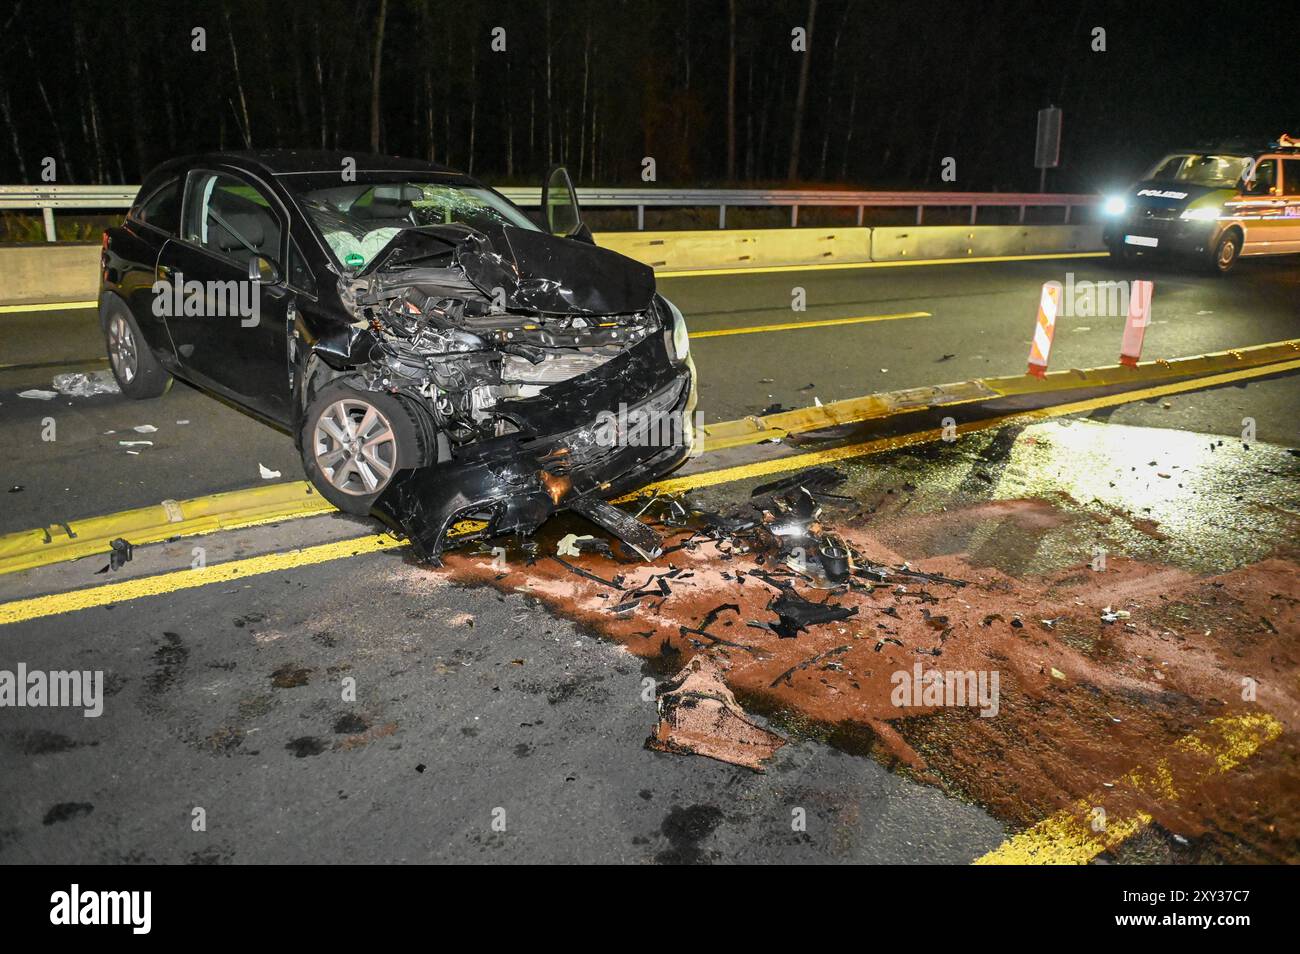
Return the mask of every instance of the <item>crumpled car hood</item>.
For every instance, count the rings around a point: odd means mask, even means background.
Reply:
[[[504,291],[506,308],[557,314],[585,314],[602,315],[640,312],[650,308],[655,289],[653,269],[621,254],[580,241],[506,225],[483,230],[460,224],[403,228],[358,274],[358,278],[374,272],[393,272],[427,265],[438,260],[459,266],[468,280],[486,296],[493,299],[497,287]]]

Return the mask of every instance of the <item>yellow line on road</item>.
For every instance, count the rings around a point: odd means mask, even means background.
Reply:
[[[1018,396],[1119,386],[1128,387],[1265,366],[1300,357],[1300,339],[1289,339],[1258,345],[1188,357],[1145,361],[1132,368],[1119,364],[1094,368],[1051,371],[1041,379],[1028,374],[994,377],[883,392],[775,413],[704,425],[705,451],[714,451],[852,423],[932,409]]]
[[[376,534],[212,565],[197,569],[188,569],[67,592],[18,600],[0,604],[0,625],[13,623],[158,595],[336,560],[403,546],[404,542],[385,534]]]
[[[1144,799],[1178,802],[1190,795],[1208,779],[1231,770],[1282,733],[1282,723],[1264,712],[1214,718],[1209,725],[1174,742],[1171,753],[1158,759],[1153,766],[1134,769],[1115,783],[1115,787],[1097,792],[1052,815],[972,862],[977,865],[1080,865],[1117,846],[1152,822],[1152,817],[1141,809],[1123,803],[1135,794]]]
[[[618,500],[626,501],[650,492],[673,493],[772,475],[939,440],[944,436],[943,427],[924,430],[852,444],[658,481]],[[1232,383],[1241,380],[1300,369],[1300,359],[1290,362],[1258,367],[1058,405],[1010,413],[955,425],[955,432],[959,435],[990,429],[1011,423],[1027,423],[1195,390]]]
[[[1007,256],[992,256],[946,259],[924,259],[871,262],[844,262],[817,264],[666,270],[655,270],[656,278],[702,277],[749,274],[779,273],[797,271],[813,271],[943,265],[1088,258],[1109,256],[1109,251],[1089,252],[1051,253]]]
[[[0,305],[0,314],[60,310],[70,310],[98,308],[98,301],[71,301],[69,302],[37,303],[23,304]]]
[[[111,540],[121,537],[138,546],[179,537],[191,537],[332,512],[336,509],[303,480],[257,486],[185,500],[170,500],[154,505],[42,528],[0,535],[0,575],[106,553]]]
[[[219,564],[200,571],[186,570],[59,594],[0,603],[0,625],[129,600],[292,567],[303,566],[399,545],[392,537],[367,537]],[[622,502],[653,492],[674,493],[777,474],[939,440],[943,435],[942,427],[695,474],[654,482],[615,501]],[[958,435],[994,428],[1009,423],[1025,423],[1184,392],[1292,370],[1300,370],[1300,359],[1283,364],[1254,368],[1087,400],[971,421],[955,426]],[[366,540],[390,540],[381,545]]]
[[[904,313],[781,323],[768,325],[692,332],[690,336],[692,340],[714,337],[782,331],[810,328],[857,324],[905,319],[932,317],[931,313],[922,311]]]

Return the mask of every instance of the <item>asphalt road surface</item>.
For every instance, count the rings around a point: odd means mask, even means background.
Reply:
[[[693,343],[705,421],[732,420],[777,404],[791,408],[889,390],[1024,372],[1042,282],[1119,281],[1146,276],[1157,283],[1144,357],[1180,357],[1300,336],[1300,271],[1288,260],[1248,262],[1226,280],[1168,268],[1122,269],[1100,259],[1067,260],[735,275],[663,280],[661,289],[683,309],[694,332],[761,327],[782,323],[922,312],[931,317],[704,338]],[[24,489],[5,498],[0,532],[243,487],[260,482],[260,464],[290,480],[303,476],[291,439],[178,382],[162,399],[135,403],[116,396],[39,401],[16,398],[19,390],[49,387],[54,373],[106,367],[93,311],[0,314],[0,434],[8,451],[0,463],[0,485]],[[1244,417],[1254,417],[1258,440],[1300,445],[1300,378],[1293,376],[1132,405],[1106,412],[1113,421],[1240,436]],[[1058,320],[1051,367],[1098,367],[1117,361],[1124,317],[1063,317]],[[793,287],[805,291],[806,311],[791,311]],[[57,441],[41,440],[47,417],[57,423]],[[133,426],[156,426],[155,433],[135,434]],[[123,447],[123,441],[148,440],[151,446]]]
[[[850,462],[834,524],[880,558],[966,579],[969,587],[878,591],[894,608],[852,635],[848,655],[772,682],[770,668],[842,648],[844,630],[763,643],[771,661],[738,667],[734,689],[756,720],[788,739],[762,774],[700,757],[646,750],[657,712],[646,688],[676,670],[664,640],[699,622],[699,607],[741,598],[719,589],[717,555],[688,554],[696,582],[624,627],[607,621],[608,593],[545,561],[484,577],[485,556],[459,555],[442,571],[414,564],[402,549],[317,561],[194,588],[183,581],[195,540],[144,546],[120,572],[100,575],[101,558],[0,577],[0,602],[161,575],[160,596],[100,600],[0,626],[0,668],[97,669],[107,678],[102,718],[67,709],[5,709],[0,724],[0,862],[524,861],[689,862],[970,862],[1133,769],[1220,725],[1246,766],[1221,779],[1198,765],[1160,762],[1178,797],[1144,808],[1153,819],[1099,858],[1116,862],[1295,861],[1300,821],[1292,793],[1300,712],[1295,683],[1297,513],[1300,377],[1295,374],[1091,411],[1090,418],[1011,427]],[[1292,262],[1246,263],[1227,280],[1085,259],[666,279],[661,285],[699,332],[916,312],[929,316],[696,339],[693,347],[708,421],[907,387],[1023,372],[1040,284],[1150,277],[1157,285],[1144,357],[1175,357],[1300,337],[1300,269]],[[104,368],[92,311],[0,315],[1,533],[263,483],[259,463],[289,480],[303,477],[291,439],[180,383],[158,401],[130,402],[118,395],[38,401],[15,396],[63,371]],[[1005,719],[881,717],[889,668],[943,655],[948,665],[1004,670]],[[202,538],[212,565],[365,536],[371,524],[332,515]],[[1053,368],[1114,363],[1124,318],[1065,314],[1058,322]],[[756,479],[702,489],[701,503],[720,512],[743,504]],[[806,450],[762,446],[693,462],[693,471]],[[1243,678],[1259,681],[1259,707],[1236,704]],[[1114,562],[1092,577],[1087,563],[1101,546]],[[1257,443],[1240,440],[1245,417],[1255,419]],[[791,312],[796,286],[806,294],[807,310]],[[730,638],[767,639],[739,625]]]

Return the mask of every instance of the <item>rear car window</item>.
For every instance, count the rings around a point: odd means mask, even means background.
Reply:
[[[180,215],[180,181],[178,177],[156,189],[137,209],[136,216],[140,221],[173,235],[178,231]]]

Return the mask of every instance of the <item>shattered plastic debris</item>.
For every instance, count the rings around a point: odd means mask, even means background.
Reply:
[[[259,470],[260,476],[264,479],[273,479],[278,478],[282,475],[280,471],[271,470],[259,462]]]
[[[557,545],[557,555],[562,556],[571,556],[576,557],[581,555],[581,551],[576,544],[580,541],[595,539],[590,535],[585,535],[581,536],[570,533],[560,539]]]
[[[18,397],[37,400],[51,400],[58,396],[58,392],[39,389],[29,389],[18,393]]]
[[[111,371],[102,370],[90,373],[74,372],[55,375],[52,381],[53,388],[60,394],[73,397],[89,397],[101,394],[120,394],[120,388]]]
[[[778,615],[778,624],[761,624],[782,638],[794,638],[810,626],[845,620],[858,614],[858,607],[849,608],[835,604],[814,602],[799,596],[791,586],[768,604],[768,609]]]
[[[570,503],[570,508],[600,526],[608,530],[648,561],[656,559],[663,554],[663,540],[657,532],[627,513],[597,498],[589,497],[576,499]]]
[[[117,538],[110,541],[109,563],[95,573],[99,575],[110,571],[116,571],[132,559],[134,546],[123,538]]]
[[[698,654],[675,676],[656,689],[659,721],[654,733],[646,741],[647,748],[670,753],[699,755],[762,772],[764,764],[786,742],[781,737],[758,726],[748,718],[723,680],[723,671],[716,661]]]

